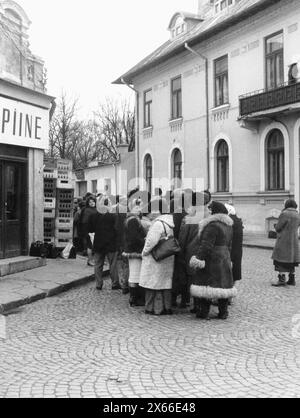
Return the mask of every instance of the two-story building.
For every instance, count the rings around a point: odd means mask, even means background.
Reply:
[[[31,22],[22,8],[13,0],[0,1],[0,260],[28,254],[30,243],[37,240],[43,240],[43,164],[44,150],[48,148],[49,142],[49,117],[54,109],[54,99],[46,94],[44,64],[42,60],[31,53],[28,41],[28,30]]]
[[[210,189],[215,200],[232,203],[244,220],[247,231],[263,232],[269,228],[269,224],[282,208],[284,200],[291,196],[299,202],[300,194],[299,170],[300,108],[300,2],[296,0],[200,0],[197,14],[176,12],[169,24],[169,40],[115,82],[133,87],[137,93],[137,139],[136,153],[137,167],[136,174],[144,188],[151,190],[159,185],[166,189],[166,180],[172,180],[173,187],[179,186],[188,187],[197,179],[204,179],[204,186]]]

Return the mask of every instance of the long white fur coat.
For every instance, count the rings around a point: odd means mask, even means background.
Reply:
[[[172,281],[174,269],[174,256],[168,258],[160,262],[156,262],[152,256],[151,252],[161,239],[165,236],[164,227],[161,221],[164,221],[167,235],[173,235],[174,224],[172,215],[163,215],[156,219],[151,227],[147,236],[143,253],[143,257],[140,280],[140,286],[147,289],[156,290],[168,290],[172,289]]]

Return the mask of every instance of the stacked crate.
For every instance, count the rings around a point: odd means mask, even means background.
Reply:
[[[55,225],[55,245],[60,248],[65,246],[72,240],[73,234],[73,210],[74,194],[74,190],[70,189],[57,189],[57,209]]]
[[[54,159],[50,159],[45,162],[44,173],[44,242],[49,243],[54,242],[55,238],[55,227],[56,205],[56,197],[57,175],[57,171],[55,161]]]
[[[73,213],[74,191],[72,181],[72,162],[66,160],[49,158],[45,160],[44,175],[44,242],[50,243],[54,243],[56,247],[63,248],[72,240],[73,234]]]

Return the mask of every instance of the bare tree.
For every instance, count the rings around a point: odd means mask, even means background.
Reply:
[[[57,108],[50,125],[50,148],[49,153],[51,157],[68,158],[72,155],[75,147],[77,137],[80,132],[82,126],[81,122],[77,120],[76,114],[77,108],[77,99],[73,100],[69,100],[64,92],[62,92]]]
[[[134,140],[135,132],[135,118],[129,101],[123,101],[121,104],[111,99],[106,99],[105,103],[100,105],[100,107],[98,111],[94,113],[95,118],[94,121],[94,128],[98,138],[97,145],[102,150],[102,154],[112,161],[117,161],[119,157],[117,146],[123,144],[129,144]]]
[[[49,156],[59,158],[72,160],[74,169],[82,169],[88,167],[90,163],[94,161],[105,162],[114,162],[119,160],[118,145],[131,143],[134,139],[135,132],[134,128],[135,122],[134,114],[130,107],[129,102],[122,102],[121,105],[117,102],[107,99],[105,103],[101,105],[98,110],[94,115],[94,120],[85,121],[77,119],[77,100],[70,100],[65,93],[62,93],[55,113],[52,119],[50,127],[50,141]]]

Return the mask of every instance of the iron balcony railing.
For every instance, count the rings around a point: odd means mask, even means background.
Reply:
[[[281,85],[281,86],[271,90],[261,90],[250,93],[239,97],[240,103],[240,116],[243,117],[254,113],[268,110],[283,106],[294,104],[300,102],[300,79],[293,81],[293,83],[289,82]]]

